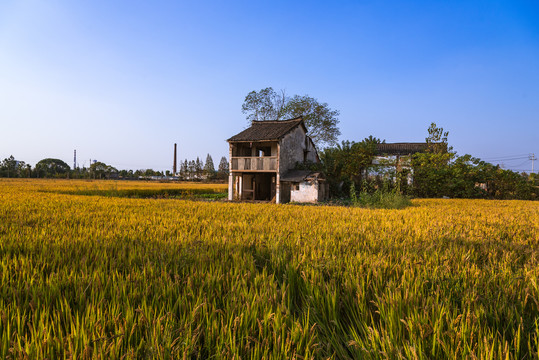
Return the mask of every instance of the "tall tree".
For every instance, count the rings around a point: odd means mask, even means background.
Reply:
[[[192,179],[194,177],[196,170],[196,165],[194,160],[190,160],[188,163],[188,179]]]
[[[308,134],[316,145],[321,148],[330,145],[335,145],[340,134],[338,127],[339,119],[338,121],[339,111],[330,109],[327,103],[321,103],[316,99],[307,95],[303,96],[296,95],[292,97],[287,97],[284,89],[277,93],[272,87],[268,87],[259,91],[251,91],[246,97],[242,106],[242,110],[246,115],[247,121],[283,120],[302,116],[308,129]]]
[[[437,127],[436,123],[432,122],[428,129],[428,134],[429,134],[425,140],[427,144],[427,148],[426,152],[437,154],[447,154],[452,152],[453,148],[448,145],[448,138],[449,132],[444,130],[442,127]]]
[[[246,97],[242,106],[242,112],[247,114],[247,119],[249,122],[254,120],[259,121],[282,119],[285,114],[285,107],[288,101],[285,91],[281,89],[280,93],[275,92],[272,87],[268,87],[259,91],[250,91]]]
[[[202,161],[201,161],[198,156],[196,159],[195,166],[195,173],[197,178],[199,179],[201,176],[203,172],[204,165]]]
[[[13,177],[14,172],[16,168],[16,161],[12,154],[9,158],[5,158],[0,164],[0,175],[3,177]]]
[[[412,165],[414,176],[413,186],[415,195],[423,197],[434,197],[447,196],[451,194],[451,173],[450,162],[455,155],[452,151],[452,147],[448,145],[448,136],[449,132],[445,131],[442,127],[438,127],[435,123],[431,123],[428,129],[428,135],[425,140],[427,144],[427,149],[422,153],[417,153],[412,156]]]
[[[180,175],[185,178],[189,177],[188,176],[188,162],[186,158],[184,162],[180,162]]]
[[[225,179],[229,172],[229,164],[225,156],[221,157],[220,162],[218,168],[218,177],[222,179]]]
[[[61,176],[68,173],[70,169],[69,165],[63,161],[59,159],[50,158],[46,158],[38,162],[35,167],[36,172],[39,177],[56,177]]]
[[[214,165],[213,160],[210,154],[207,154],[206,161],[204,168],[204,173],[209,176],[211,176],[215,173],[215,169]]]
[[[338,137],[341,133],[337,126],[339,122],[338,117],[340,111],[330,109],[327,103],[320,103],[314,98],[307,96],[301,96],[295,95],[286,104],[284,112],[286,118],[291,118],[302,117],[308,129],[308,135],[318,147],[323,147],[336,144]]]
[[[94,178],[98,176],[100,180],[104,177],[108,179],[109,178],[114,174],[118,174],[118,170],[114,167],[110,165],[108,165],[102,162],[96,162],[90,165],[90,170],[94,177]]]

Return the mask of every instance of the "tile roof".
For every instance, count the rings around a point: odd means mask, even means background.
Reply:
[[[305,180],[311,181],[314,180],[323,180],[324,176],[319,172],[315,172],[308,170],[291,170],[286,173],[280,177],[280,181],[285,182],[301,182]]]
[[[299,117],[294,119],[286,120],[257,121],[253,121],[251,126],[248,128],[230,138],[226,141],[250,141],[273,140],[278,140],[281,138],[297,126],[301,124],[304,128],[303,118]]]
[[[408,155],[424,151],[427,147],[427,143],[381,143],[377,145],[376,151],[377,155],[387,154],[388,155]]]

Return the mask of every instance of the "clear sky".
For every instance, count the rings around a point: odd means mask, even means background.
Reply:
[[[286,90],[289,95],[309,95],[340,111],[341,140],[359,140],[371,135],[393,142],[423,141],[431,121],[449,131],[449,142],[459,154],[470,154],[519,170],[530,170],[529,153],[539,154],[539,1],[374,1],[138,1],[1,0],[0,11],[0,160],[12,155],[32,165],[46,157],[60,158],[73,166],[73,150],[77,148],[78,164],[87,166],[90,159],[97,159],[120,169],[172,169],[173,143],[178,143],[179,159],[205,158],[209,152],[217,165],[221,156],[229,154],[226,139],[245,128],[246,120],[240,109],[247,92],[269,87]]]

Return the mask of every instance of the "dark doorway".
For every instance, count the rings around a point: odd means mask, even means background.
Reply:
[[[272,200],[275,195],[275,173],[260,173],[255,175],[255,200],[259,200],[268,201]]]

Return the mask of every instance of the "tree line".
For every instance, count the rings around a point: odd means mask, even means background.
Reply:
[[[388,191],[416,197],[442,197],[508,199],[539,199],[539,180],[537,174],[518,173],[487,162],[468,154],[458,156],[448,144],[448,132],[434,123],[429,127],[425,150],[403,158],[397,167],[394,160],[390,157],[385,160],[377,156],[377,144],[385,142],[375,137],[370,136],[358,142],[352,141],[336,142],[340,133],[339,126],[339,111],[331,109],[327,104],[307,95],[288,96],[284,90],[277,91],[269,87],[258,91],[250,91],[245,98],[241,109],[246,115],[247,121],[281,120],[302,116],[308,130],[307,135],[311,137],[319,149],[321,164],[297,164],[298,168],[315,170],[324,172],[330,186],[330,193],[336,197],[350,196],[350,189],[358,189],[363,192]]]
[[[182,179],[189,180],[223,180],[227,178],[229,170],[229,165],[225,156],[221,157],[217,170],[216,171],[212,157],[208,154],[206,158],[206,162],[201,161],[198,156],[195,160],[188,161],[187,159],[180,163],[179,175]]]
[[[325,172],[330,186],[330,192],[335,196],[349,196],[351,188],[364,192],[389,191],[415,197],[427,198],[446,197],[455,198],[512,199],[535,200],[539,199],[539,175],[534,173],[519,173],[487,162],[468,154],[459,156],[448,143],[448,132],[432,123],[428,130],[429,134],[425,140],[426,146],[424,151],[400,158],[400,163],[396,164],[395,158],[387,157],[383,159],[377,151],[377,144],[385,142],[372,136],[358,142],[344,141],[335,146],[324,149],[320,152],[321,164],[298,165],[299,168],[310,168]]]
[[[51,158],[47,158],[40,161],[32,168],[32,166],[23,161],[17,161],[12,155],[0,162],[0,177],[9,178],[61,178],[84,179],[133,179],[157,177],[174,177],[181,180],[223,180],[227,178],[228,174],[228,160],[223,156],[220,161],[217,170],[215,169],[212,157],[208,153],[205,164],[198,158],[190,161],[186,160],[180,164],[180,170],[177,174],[173,174],[170,170],[162,171],[158,171],[151,169],[125,170],[119,170],[111,165],[101,162],[94,162],[88,167],[78,167],[73,169],[66,163],[59,159]]]

